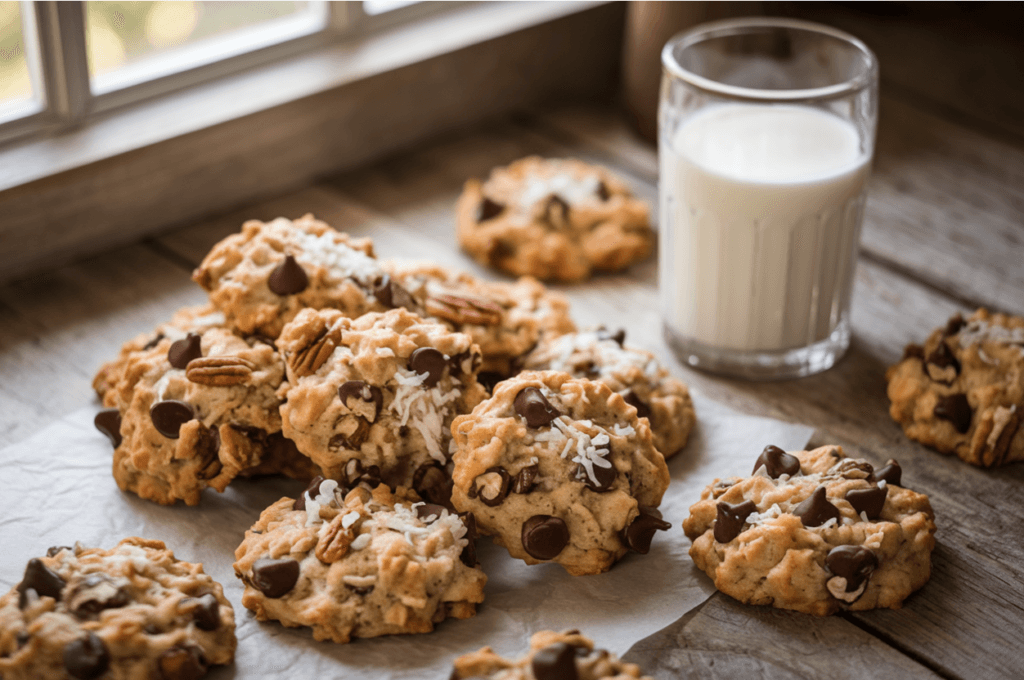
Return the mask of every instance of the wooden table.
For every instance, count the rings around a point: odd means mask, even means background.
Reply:
[[[984,136],[902,99],[886,99],[853,299],[853,344],[846,358],[822,375],[795,381],[756,384],[722,379],[690,371],[674,361],[662,339],[656,301],[656,257],[619,276],[602,276],[583,286],[566,288],[578,325],[627,326],[631,342],[654,350],[692,387],[739,410],[816,426],[813,444],[838,443],[875,463],[898,458],[909,486],[930,496],[939,524],[931,581],[901,609],[848,614],[822,619],[760,607],[747,607],[719,593],[664,631],[638,644],[628,655],[656,677],[979,678],[1024,676],[1024,525],[1021,498],[1024,464],[986,472],[910,443],[888,416],[883,373],[910,341],[920,341],[951,314],[981,305],[1024,314],[1024,236],[1018,216],[1024,203],[1024,152],[1012,144]],[[296,217],[309,210],[341,230],[373,237],[381,257],[425,257],[491,278],[455,248],[452,208],[464,180],[525,155],[573,156],[607,165],[623,176],[640,196],[656,204],[656,152],[629,134],[614,110],[599,106],[528,112],[443,140],[357,172],[353,172],[49,273],[0,288],[0,425],[7,443],[21,440],[63,415],[96,401],[88,383],[99,364],[115,354],[121,342],[169,317],[176,308],[205,299],[188,275],[211,246],[250,218]],[[750,442],[754,453],[766,442]]]

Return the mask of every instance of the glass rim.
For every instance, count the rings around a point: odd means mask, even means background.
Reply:
[[[823,24],[807,21],[774,17],[747,17],[703,23],[673,36],[662,49],[662,66],[665,73],[685,82],[696,89],[727,98],[759,102],[787,102],[832,99],[851,95],[872,86],[877,81],[878,63],[876,56],[864,42],[850,34]],[[844,42],[858,50],[865,58],[867,67],[864,72],[841,83],[821,87],[781,90],[751,88],[726,84],[693,73],[682,66],[673,53],[676,48],[692,46],[706,39],[741,34],[744,30],[755,28],[781,28],[803,30],[828,36]]]

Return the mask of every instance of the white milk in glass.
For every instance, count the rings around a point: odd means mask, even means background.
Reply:
[[[829,337],[848,304],[863,207],[870,158],[862,151],[856,129],[847,121],[815,108],[785,105],[724,104],[699,111],[662,142],[660,164],[662,188],[660,261],[662,306],[666,322],[680,336],[712,347],[742,351],[777,351],[803,347]]]

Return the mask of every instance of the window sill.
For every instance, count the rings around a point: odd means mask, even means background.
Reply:
[[[97,116],[84,126],[53,137],[23,142],[0,151],[0,279],[8,279],[103,250],[259,197],[298,186],[324,174],[344,170],[398,150],[430,136],[547,99],[606,95],[615,80],[622,23],[622,7],[600,3],[548,2],[474,4],[336,44],[234,76]]]

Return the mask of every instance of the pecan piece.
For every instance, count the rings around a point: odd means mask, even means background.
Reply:
[[[425,310],[429,315],[459,324],[496,325],[500,323],[504,311],[502,307],[491,300],[479,296],[463,293],[446,292],[430,295],[425,302]]]
[[[354,522],[359,518],[352,519],[351,514],[342,512],[334,517],[319,539],[315,551],[316,557],[321,561],[328,564],[335,562],[343,558],[347,553],[350,545],[355,538]]]
[[[301,377],[313,374],[324,364],[341,342],[341,331],[337,328],[323,328],[303,347],[288,357],[289,365],[296,376]]]
[[[188,380],[194,383],[213,386],[226,386],[238,384],[248,381],[255,367],[253,363],[241,357],[233,356],[211,356],[192,359],[186,366],[186,376]]]

